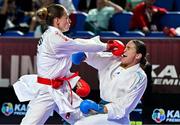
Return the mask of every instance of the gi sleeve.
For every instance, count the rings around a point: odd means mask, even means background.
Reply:
[[[49,40],[53,42],[50,43],[52,48],[57,55],[60,54],[65,53],[63,54],[68,54],[68,55],[73,53],[82,51],[83,52],[96,52],[105,51],[107,47],[107,44],[101,42],[99,36],[96,37],[91,39],[71,39],[63,35],[64,34],[57,33],[57,35],[54,35],[53,38],[49,38]]]
[[[97,70],[101,70],[106,67],[106,66],[111,64],[111,62],[112,62],[116,59],[118,58],[116,58],[111,54],[113,53],[107,52],[99,52],[97,53],[86,53],[87,59],[85,61],[87,64],[97,69]]]

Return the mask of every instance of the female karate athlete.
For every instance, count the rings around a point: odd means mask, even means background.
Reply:
[[[89,93],[89,87],[85,81],[84,81],[76,74],[70,72],[71,64],[72,66],[71,56],[73,53],[81,51],[88,52],[94,52],[105,51],[109,48],[107,44],[101,42],[98,37],[90,39],[72,39],[62,34],[69,30],[70,25],[70,21],[66,9],[61,5],[53,4],[48,7],[42,9],[37,12],[40,18],[45,20],[48,26],[48,28],[43,34],[38,44],[37,49],[37,75],[25,75],[20,78],[13,86],[17,96],[20,101],[30,101],[29,103],[27,112],[25,116],[21,121],[21,125],[41,125],[45,123],[48,118],[54,110],[64,119],[69,123],[72,124],[77,120],[81,118],[82,114],[79,109],[79,105],[82,100],[77,94],[84,95],[88,95],[82,91],[84,90]],[[77,93],[76,95],[72,90],[77,83]]]
[[[133,110],[136,106],[140,100],[144,92],[147,85],[147,77],[142,67],[145,65],[146,61],[145,57],[146,55],[146,49],[145,45],[142,41],[136,40],[130,40],[127,44],[123,54],[119,58],[114,56],[110,53],[100,52],[96,54],[92,53],[86,53],[86,58],[85,62],[97,69],[98,69],[100,85],[100,96],[102,100],[101,104],[97,104],[97,103],[91,100],[85,100],[81,102],[80,107],[81,111],[85,114],[90,114],[95,111],[97,114],[88,116],[81,119],[76,122],[75,125],[119,125],[130,124],[129,115]],[[77,55],[71,59],[75,59],[77,61]],[[71,61],[74,62],[74,60]]]

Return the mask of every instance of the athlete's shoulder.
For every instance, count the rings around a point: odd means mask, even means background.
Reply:
[[[143,69],[139,68],[140,69],[135,72],[135,73],[137,77],[140,81],[145,81],[143,80],[147,79],[147,76]]]
[[[52,38],[53,40],[53,36],[58,37],[64,41],[67,41],[71,38],[69,38],[63,34],[60,30],[54,27],[49,27],[49,30]]]

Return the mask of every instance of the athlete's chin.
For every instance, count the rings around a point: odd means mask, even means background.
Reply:
[[[65,32],[69,31],[69,28],[65,28],[64,27],[63,32]]]

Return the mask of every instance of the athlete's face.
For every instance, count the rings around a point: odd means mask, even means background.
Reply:
[[[121,59],[122,65],[125,67],[123,68],[127,68],[132,66],[138,63],[141,57],[141,55],[137,54],[136,50],[136,46],[133,41],[129,41],[126,46],[123,56]]]
[[[59,17],[58,24],[58,28],[63,32],[65,32],[69,30],[71,21],[70,20],[67,12],[65,9],[64,14],[60,19]]]

